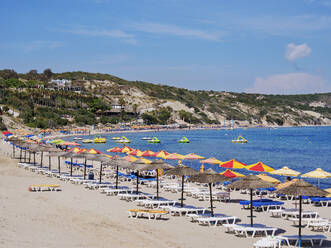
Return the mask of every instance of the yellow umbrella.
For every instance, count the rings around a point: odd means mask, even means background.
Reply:
[[[251,165],[247,165],[249,166],[245,167],[247,170],[261,172],[269,172],[274,171],[274,169],[268,166],[261,162],[256,163]]]
[[[141,161],[146,164],[148,164],[152,163],[152,161],[144,158],[142,157],[136,160],[137,162]]]
[[[218,164],[222,163],[222,161],[215,159],[217,158],[212,157],[204,160],[201,160],[200,163],[207,164]]]
[[[246,168],[246,164],[245,164],[234,159],[224,162],[222,162],[220,163],[220,167],[226,168],[229,169],[237,169]]]
[[[286,176],[297,177],[300,173],[300,172],[293,170],[285,166],[280,169],[272,171],[269,173],[272,174]]]
[[[265,181],[269,182],[273,184],[279,184],[280,182],[280,180],[276,179],[265,174],[260,174],[256,176],[258,177]]]
[[[184,156],[176,153],[171,153],[173,154],[170,154],[167,156],[166,157],[167,160],[180,160],[184,159]]]
[[[325,171],[320,168],[317,168],[316,170],[306,173],[302,175],[301,176],[301,177],[314,178],[318,178],[318,187],[320,187],[320,179],[327,178],[331,178],[331,173]]]

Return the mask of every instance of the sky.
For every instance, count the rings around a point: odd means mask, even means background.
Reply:
[[[274,94],[294,94],[331,92],[331,0],[176,0],[2,0],[0,11],[0,69],[10,68],[23,73],[35,68],[40,72],[49,67],[53,72],[80,71],[107,73],[129,80],[137,80],[180,87],[189,89]]]

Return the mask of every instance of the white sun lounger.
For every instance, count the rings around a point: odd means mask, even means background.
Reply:
[[[258,224],[254,224],[252,228],[249,224],[224,224],[223,226],[227,228],[227,232],[229,232],[233,231],[235,234],[235,235],[254,238],[257,234],[263,234],[266,236],[268,236],[268,232],[271,236],[275,236],[274,235],[277,230],[277,228],[269,227],[262,225]]]
[[[324,231],[323,230],[327,229],[328,226],[329,228],[329,221],[328,219],[320,218],[316,218],[318,219],[309,220],[307,224],[307,227],[311,227],[313,232],[315,229],[316,231],[320,230]]]
[[[147,207],[145,208],[150,208],[154,209],[159,208],[162,206],[173,206],[178,202],[171,200],[136,200],[137,203],[138,201],[138,205],[143,206]]]
[[[301,238],[301,242],[310,242],[311,245],[314,246],[314,241],[316,241],[320,247],[325,239],[326,241],[326,236],[322,235],[302,235]],[[287,246],[291,247],[291,243],[294,243],[294,246],[297,246],[299,241],[299,236],[297,235],[293,235],[289,236],[287,235],[285,236],[278,236],[277,238],[285,242]]]
[[[119,189],[113,188],[109,188],[107,189],[103,189],[103,192],[106,193],[107,196],[113,195],[117,195],[121,193],[122,194],[132,194],[134,190],[130,188],[117,188]]]
[[[165,209],[169,211],[171,215],[175,216],[176,215],[183,216],[181,215],[186,216],[188,214],[197,214],[201,213],[204,214],[206,210],[206,208],[187,207],[182,207],[170,206],[161,206],[159,207]]]
[[[220,216],[218,217],[201,217],[196,219],[200,225],[205,225],[212,226],[216,227],[217,225],[225,223],[228,224],[232,224],[236,222],[236,221],[240,219],[234,216],[226,216],[222,217]]]
[[[140,199],[154,199],[155,197],[155,195],[145,194],[134,194],[136,193],[131,194],[119,193],[118,196],[119,196],[121,200],[132,201],[134,201]]]
[[[267,237],[261,239],[254,243],[253,247],[256,248],[280,248],[281,246],[281,240],[280,240],[276,237],[267,236]]]

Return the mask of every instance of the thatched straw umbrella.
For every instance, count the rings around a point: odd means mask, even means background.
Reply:
[[[53,157],[57,157],[58,159],[58,171],[59,175],[61,173],[60,158],[61,157],[65,155],[67,153],[65,152],[51,152],[46,156]]]
[[[160,159],[157,160],[154,160],[151,164],[147,164],[145,168],[145,170],[156,170],[157,188],[157,199],[159,199],[159,170],[169,169],[173,169],[175,167],[171,165],[167,163],[166,163]]]
[[[206,183],[209,185],[210,197],[211,215],[212,216],[214,216],[213,208],[212,189],[212,185],[213,183],[222,182],[229,180],[228,178],[222,175],[218,174],[211,173],[210,175],[208,172],[206,171],[192,176],[187,180],[193,182]]]
[[[129,168],[136,171],[136,194],[140,193],[139,192],[138,190],[139,188],[139,171],[144,171],[147,166],[147,164],[141,159],[139,159],[131,163],[131,168]]]
[[[116,189],[118,189],[118,176],[119,168],[130,168],[131,166],[130,162],[118,156],[113,156],[111,160],[105,164],[108,164],[114,167],[116,167]]]
[[[181,199],[181,207],[183,207],[184,193],[184,177],[187,176],[192,176],[198,174],[199,172],[189,167],[182,164],[181,164],[176,167],[167,171],[165,174],[168,175],[173,175],[182,177],[182,184]]]
[[[253,217],[254,219],[253,212],[253,190],[260,188],[274,187],[274,185],[265,181],[254,175],[249,175],[238,181],[232,183],[227,186],[231,188],[242,189],[249,189],[250,191],[250,210],[251,226],[253,226]]]
[[[299,196],[299,245],[301,245],[301,236],[302,208],[302,196],[318,196],[322,197],[327,195],[329,193],[325,191],[316,187],[309,183],[301,179],[295,182],[287,187],[277,190],[276,192],[280,194],[283,194],[295,196]]]

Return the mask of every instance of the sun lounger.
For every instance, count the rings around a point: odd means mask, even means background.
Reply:
[[[127,188],[117,188],[119,189],[113,188],[103,189],[103,192],[106,193],[107,196],[113,195],[117,195],[121,193],[122,194],[132,194],[134,190],[130,188],[126,187]]]
[[[277,237],[274,237],[268,236],[266,237],[261,239],[254,243],[253,247],[256,248],[272,248],[281,247],[281,240],[277,239]]]
[[[295,209],[284,209],[282,215],[285,219],[294,218],[299,218],[299,211]],[[312,218],[310,219],[317,218],[319,216],[317,212],[311,211],[304,211],[301,213],[301,217],[304,218]]]
[[[305,242],[309,242],[313,248],[314,244],[314,241],[316,241],[320,247],[326,238],[326,236],[322,235],[302,235],[301,238],[301,243]],[[290,235],[292,236],[286,235],[288,236],[278,236],[277,238],[285,242],[287,246],[291,247],[291,243],[292,245],[294,242],[294,246],[297,246],[299,241],[299,236],[297,235]]]
[[[317,231],[322,230],[322,231],[326,229],[329,225],[329,221],[328,219],[320,218],[314,218],[316,219],[309,220],[307,224],[307,227],[311,227],[313,232],[315,230]]]
[[[234,216],[215,216],[213,217],[201,217],[196,219],[197,222],[201,225],[205,225],[217,227],[215,226],[220,225],[224,223],[228,224],[232,224],[236,223],[237,219],[238,220],[240,219]]]
[[[165,209],[169,211],[171,215],[176,216],[176,215],[181,216],[185,216],[185,215],[193,213],[193,214],[197,214],[201,213],[204,214],[206,210],[206,208],[199,208],[191,206],[178,207],[174,206],[162,206],[159,208],[161,208]]]
[[[130,209],[129,211],[128,209],[129,217],[130,218],[134,218],[136,219],[140,217],[141,218],[146,217],[150,220],[152,219],[156,220],[157,219],[161,219],[162,216],[168,214],[168,212],[164,210],[157,210],[139,209]]]
[[[44,184],[40,185],[30,185],[29,187],[29,191],[60,191],[60,186],[59,184],[49,185]]]
[[[317,206],[321,206],[326,207],[330,205],[331,207],[331,197],[311,197],[310,200],[313,204]]]
[[[227,232],[233,231],[237,236],[251,237],[255,238],[254,237],[259,234],[263,235],[268,236],[268,232],[271,236],[275,236],[274,235],[277,230],[277,228],[272,227],[268,227],[264,225],[258,224],[254,224],[253,227],[249,224],[225,224],[223,225],[227,228]]]
[[[152,209],[160,208],[162,206],[176,206],[174,205],[178,202],[170,200],[136,200],[137,203],[138,201],[138,205],[143,206],[145,206],[147,208],[154,208]]]
[[[119,193],[118,196],[119,196],[121,200],[132,201],[134,201],[140,199],[154,199],[155,197],[155,195],[147,194],[134,194],[136,193],[131,194],[127,193],[128,194]]]

